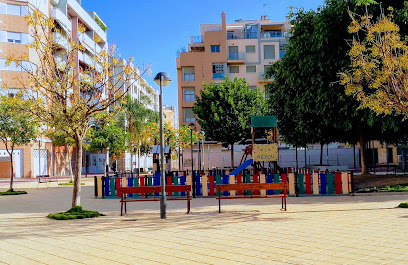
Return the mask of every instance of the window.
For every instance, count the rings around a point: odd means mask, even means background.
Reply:
[[[192,109],[193,108],[183,108],[184,123],[185,122],[192,122],[196,121],[196,118],[194,113]]]
[[[220,52],[220,45],[211,45],[211,51],[212,53],[216,52]]]
[[[265,45],[264,48],[264,59],[275,59],[275,45]]]
[[[7,32],[7,38],[8,42],[13,43],[21,43],[22,38],[22,34],[21,33],[13,32]]]
[[[267,69],[272,65],[264,65],[264,72],[267,72]]]
[[[183,101],[195,101],[195,88],[193,87],[187,87],[183,88]]]
[[[3,14],[13,15],[20,16],[24,16],[28,13],[27,10],[27,6],[22,5],[6,4],[0,3],[0,13]]]
[[[213,79],[223,79],[224,77],[224,64],[213,64]]]
[[[255,73],[256,71],[256,66],[254,65],[252,66],[246,66],[246,72],[249,73]]]
[[[239,73],[239,66],[229,66],[229,73]]]
[[[279,57],[282,58],[286,52],[286,48],[287,44],[280,44],[279,47],[279,55],[280,53]]]
[[[394,163],[393,154],[393,148],[387,148],[387,163]]]
[[[246,46],[246,53],[255,53],[255,45],[248,45],[250,46]]]
[[[34,72],[36,70],[35,65],[33,65],[29,62],[25,61],[21,61],[21,65],[23,66],[18,66],[13,62],[8,65],[6,65],[6,59],[0,59],[0,70],[13,71],[23,71],[23,68],[29,69],[33,68],[32,69]]]
[[[194,67],[184,67],[182,68],[183,76],[183,81],[193,81],[195,80]]]
[[[250,90],[255,91],[256,90],[256,86],[248,86],[248,90],[249,88]]]

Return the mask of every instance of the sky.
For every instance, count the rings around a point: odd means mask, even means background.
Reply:
[[[165,0],[148,1],[144,0],[82,0],[81,4],[86,11],[95,11],[108,27],[108,43],[116,45],[119,50],[119,55],[124,58],[134,57],[135,64],[142,68],[149,66],[153,75],[149,76],[147,72],[143,77],[154,89],[159,90],[153,79],[158,72],[167,72],[172,78],[172,82],[167,86],[163,88],[163,103],[177,107],[177,79],[176,56],[177,51],[183,47],[187,48],[191,36],[200,36],[200,24],[216,24],[221,23],[221,13],[225,11],[227,23],[233,23],[236,19],[253,20],[259,20],[261,15],[267,15],[271,21],[284,21],[291,5],[295,10],[302,7],[306,10],[315,9],[323,4],[325,0],[202,0],[179,0],[175,1]]]

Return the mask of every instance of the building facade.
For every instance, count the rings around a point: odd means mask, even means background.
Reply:
[[[36,63],[36,55],[26,45],[30,40],[30,30],[24,16],[36,9],[54,20],[59,32],[54,32],[53,37],[56,49],[64,49],[68,47],[67,38],[80,42],[84,47],[85,51],[79,51],[75,65],[78,71],[94,65],[91,55],[97,53],[108,47],[107,36],[107,27],[101,19],[95,12],[83,10],[80,0],[0,0],[0,86],[7,89],[3,93],[13,96],[17,93],[18,89],[23,88],[21,80],[27,80],[28,76],[21,68],[14,65],[6,65],[6,59],[11,55],[16,56],[27,55],[29,63]],[[67,175],[71,172],[67,160],[68,151],[65,146],[53,146],[51,140],[46,138],[37,139],[26,146],[17,147],[14,153],[14,168],[16,178],[24,178],[35,177],[39,175]],[[93,167],[95,171],[103,171],[105,161],[103,154],[93,153],[88,156],[84,156],[84,166],[88,160],[88,167]],[[0,144],[0,157],[6,157],[5,146]],[[80,27],[85,29],[81,35],[78,31]],[[9,177],[8,174],[0,174],[0,177]]]
[[[240,19],[231,24],[227,24],[225,13],[221,13],[221,24],[203,24],[200,26],[201,32],[201,36],[191,36],[188,48],[188,52],[181,53],[177,60],[179,121],[180,125],[196,122],[196,117],[192,110],[192,107],[195,101],[195,95],[199,95],[203,83],[218,83],[223,81],[226,76],[231,79],[238,78],[245,78],[248,84],[250,89],[260,88],[263,93],[265,84],[272,81],[269,79],[265,79],[264,74],[265,70],[271,63],[275,62],[284,55],[287,42],[286,37],[290,27],[288,22],[272,22],[263,15],[260,20],[244,20]]]

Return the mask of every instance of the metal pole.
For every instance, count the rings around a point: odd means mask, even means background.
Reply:
[[[194,199],[195,197],[195,180],[193,176],[194,167],[193,166],[194,162],[193,164],[193,146],[192,131],[194,130],[190,129],[191,137],[191,167],[192,173],[191,171],[192,185],[192,190],[193,188],[192,195]]]
[[[163,112],[162,91],[162,82],[163,76],[160,76],[160,86],[159,103],[160,107],[159,111],[160,119],[160,165],[161,183],[161,187],[160,208],[160,213],[161,219],[166,219],[166,200],[165,183],[165,179],[164,158],[164,147],[163,118]]]
[[[201,150],[200,145],[200,141],[198,138],[198,164],[199,172],[201,172]]]

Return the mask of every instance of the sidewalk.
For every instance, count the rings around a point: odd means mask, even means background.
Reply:
[[[185,201],[169,201],[166,221],[159,218],[159,202],[149,202],[129,203],[128,214],[121,218],[119,199],[94,199],[92,183],[88,177],[82,189],[82,204],[85,209],[100,211],[107,216],[85,220],[57,221],[46,218],[48,213],[68,210],[71,205],[72,187],[31,188],[22,186],[29,183],[19,183],[29,194],[18,196],[0,196],[0,264],[206,264],[408,264],[408,225],[408,209],[395,208],[401,201],[408,201],[408,194],[394,194],[378,196],[344,196],[292,197],[288,198],[288,212],[280,212],[280,199],[228,200],[223,201],[223,213],[218,214],[218,203],[215,198],[193,199],[192,204],[192,213],[185,215]]]

